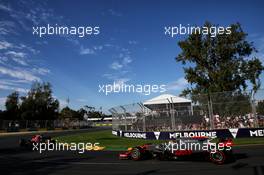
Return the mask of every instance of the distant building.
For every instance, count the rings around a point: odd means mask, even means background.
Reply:
[[[163,94],[159,96],[158,96],[144,102],[143,105],[149,109],[153,112],[168,112],[171,110],[175,111],[176,115],[180,115],[188,113],[191,115],[192,115],[193,111],[192,105],[192,101],[188,99],[184,98],[169,94]]]

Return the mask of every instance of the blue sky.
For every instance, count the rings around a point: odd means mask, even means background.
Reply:
[[[166,1],[134,1],[126,0],[120,1],[100,0],[93,1],[89,0],[55,1],[50,0],[42,1],[22,1],[12,0],[4,1],[0,0],[0,108],[4,108],[5,97],[16,89],[24,96],[33,81],[48,81],[52,84],[55,97],[59,99],[62,107],[66,104],[66,100],[69,96],[71,107],[76,109],[84,105],[94,106],[98,108],[102,106],[104,111],[113,106],[141,101],[160,95],[153,93],[148,96],[138,93],[125,93],[106,95],[98,92],[98,85],[122,82],[129,84],[167,84],[168,92],[176,95],[189,85],[184,78],[183,66],[174,59],[180,52],[177,42],[187,36],[178,36],[172,39],[164,34],[164,26],[193,25],[203,25],[207,21],[224,26],[237,22],[241,23],[244,30],[249,34],[248,40],[253,42],[259,51],[256,55],[264,59],[264,28],[263,15],[264,1],[220,1],[216,3],[209,1]],[[74,36],[45,36],[40,38],[32,34],[32,26],[46,26],[47,24],[63,26],[100,26],[100,34],[96,36],[88,36],[81,38]]]

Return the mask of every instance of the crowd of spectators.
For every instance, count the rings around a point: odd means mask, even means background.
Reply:
[[[224,116],[214,115],[213,118],[213,128],[215,129],[219,129],[240,128],[251,128],[255,127],[256,122],[257,123],[259,127],[264,127],[264,116],[257,116],[257,120],[255,123],[254,115],[250,114],[245,114],[247,115],[228,116]],[[146,131],[172,131],[174,130],[171,125],[171,118],[167,117],[163,118],[146,118],[145,124],[146,128]],[[212,124],[208,116],[203,116],[201,121],[199,122],[190,122],[186,124],[184,124],[181,122],[176,120],[175,123],[175,129],[176,131],[187,130],[204,130],[211,129],[210,125]],[[133,123],[131,129],[137,131],[142,131],[143,129],[143,121],[141,120],[136,121],[138,122]]]

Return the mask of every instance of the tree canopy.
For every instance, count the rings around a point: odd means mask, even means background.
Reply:
[[[201,107],[205,107],[204,111],[208,110],[208,100],[210,103],[214,114],[220,114],[221,116],[240,115],[245,114],[250,112],[251,94],[245,92],[250,84],[253,88],[253,92],[256,92],[260,87],[260,80],[259,78],[264,68],[259,58],[252,56],[257,51],[252,42],[246,41],[247,34],[242,29],[240,23],[230,25],[231,29],[231,33],[217,34],[214,38],[210,33],[206,35],[195,33],[190,34],[185,40],[179,42],[178,44],[181,49],[181,53],[176,57],[176,61],[180,62],[184,65],[185,79],[190,83],[190,87],[183,90],[182,95],[190,95],[193,101],[197,102]],[[209,28],[215,26],[209,22],[205,22],[204,26]]]
[[[14,92],[7,96],[5,104],[6,109],[5,116],[9,116],[9,119],[18,119],[19,117],[19,93],[15,91],[16,92]]]
[[[58,117],[59,107],[59,101],[52,96],[52,92],[51,85],[50,83],[43,83],[35,82],[28,93],[27,96],[21,97],[22,101],[21,107],[20,108],[22,113],[21,114],[21,118],[24,119],[35,119],[40,120],[51,119],[55,119]]]
[[[257,107],[257,113],[260,115],[264,115],[264,100],[262,100],[258,102]]]
[[[72,109],[68,106],[64,107],[59,112],[59,101],[53,97],[51,84],[47,82],[40,83],[38,82],[34,82],[31,88],[28,92],[26,96],[22,96],[20,97],[18,92],[13,92],[7,96],[5,104],[7,110],[3,111],[0,111],[0,119],[9,120],[53,120],[57,119],[68,120],[84,120],[88,119],[83,117],[86,116],[89,118],[98,118],[102,120],[107,116],[100,111],[95,110],[95,107],[89,106],[85,106],[77,110]]]
[[[6,110],[2,112],[2,116],[1,117],[2,119],[11,120],[19,120],[23,119],[32,120],[52,120],[57,118],[58,117],[59,107],[59,101],[52,96],[52,91],[50,83],[44,83],[34,82],[31,88],[27,94],[26,96],[22,96],[20,97],[18,92],[13,92],[9,95],[7,96],[5,104]]]
[[[255,57],[250,58],[251,54],[257,51],[253,45],[253,43],[246,40],[247,35],[242,29],[240,23],[231,24],[231,34],[223,34],[212,37],[211,34],[205,35],[197,33],[193,33],[184,40],[179,42],[178,44],[182,51],[177,57],[176,61],[180,62],[184,65],[185,79],[193,86],[184,90],[182,94],[195,94],[228,91],[238,91],[245,90],[248,86],[247,82],[251,83],[255,92],[260,86],[259,77],[264,68],[263,67],[261,61]],[[214,26],[211,23],[207,22],[203,26],[208,27]],[[190,66],[186,66],[188,62]]]

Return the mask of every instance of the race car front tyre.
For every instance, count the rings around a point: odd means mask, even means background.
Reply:
[[[139,148],[133,148],[133,150],[131,152],[131,156],[132,160],[135,160],[136,161],[141,159],[142,157],[141,152]]]
[[[210,155],[210,159],[212,162],[220,165],[225,163],[226,157],[224,152],[220,151],[215,151],[217,152],[211,152]]]

